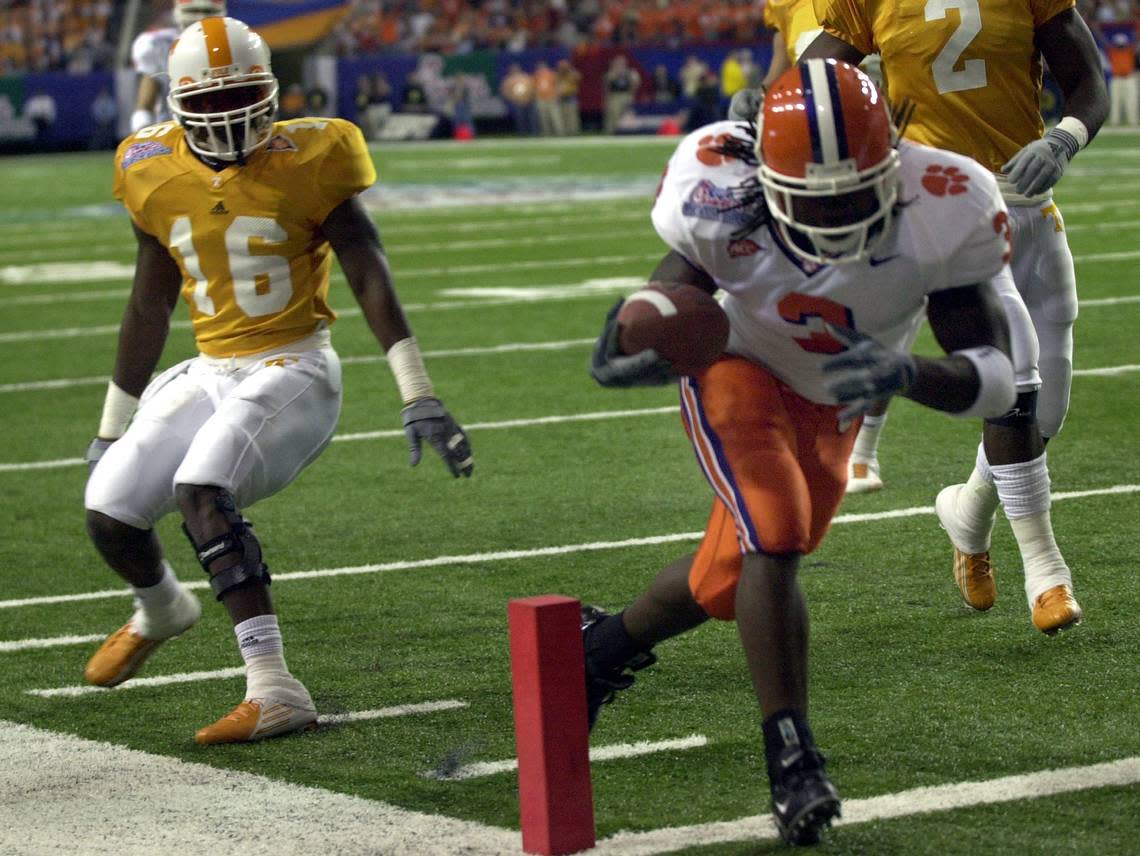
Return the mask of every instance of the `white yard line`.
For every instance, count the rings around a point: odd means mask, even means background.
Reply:
[[[493,551],[469,554],[436,556],[430,558],[316,570],[274,573],[274,582],[343,576],[362,575],[394,571],[502,562],[579,553],[629,548],[699,540],[704,534],[700,531],[669,534],[525,549]],[[114,589],[81,593],[0,600],[0,609],[78,602],[132,596],[130,589]],[[933,515],[935,510],[931,505],[868,513],[840,514],[831,522],[836,525]],[[1052,493],[1053,502],[1104,496],[1125,495],[1140,492],[1140,484],[1123,484],[1102,488]],[[201,590],[208,589],[209,581],[196,579],[184,583],[188,588]]]
[[[170,674],[151,677],[133,679],[110,689],[89,685],[77,685],[53,688],[25,690],[25,694],[46,698],[72,698],[97,693],[126,691],[132,689],[188,683],[210,680],[227,679],[245,675],[244,666],[223,669]]]
[[[4,794],[3,838],[21,853],[81,853],[92,856],[149,856],[156,853],[222,853],[232,856],[303,853],[363,856],[367,854],[441,854],[462,852],[468,856],[498,856],[521,853],[518,831],[403,809],[389,804],[153,754],[9,722],[0,722],[0,793]]]
[[[467,708],[469,703],[459,700],[444,700],[435,702],[427,702],[392,706],[378,709],[336,714],[319,715],[318,724],[324,726],[341,725],[378,719],[439,712]]]
[[[687,737],[660,741],[641,741],[629,743],[590,747],[589,752],[590,761],[595,762],[624,759],[665,752],[682,751],[705,746],[709,741],[704,735],[694,734]],[[506,760],[474,763],[451,769],[427,771],[421,774],[425,778],[440,781],[459,781],[516,771],[518,767],[517,757]]]
[[[1096,788],[1128,786],[1140,782],[1140,757],[1130,757],[1107,763],[1009,776],[995,779],[918,788],[902,792],[861,799],[845,799],[842,804],[843,818],[834,824],[838,827],[1000,803],[1034,799]],[[590,852],[605,856],[646,856],[713,844],[739,841],[775,839],[779,836],[769,814],[735,820],[680,827],[668,827],[640,833],[620,833],[603,840]]]
[[[100,641],[105,638],[105,634],[91,634],[87,635],[75,635],[55,637],[4,641],[0,641],[0,653],[7,653],[74,645],[87,644]]]

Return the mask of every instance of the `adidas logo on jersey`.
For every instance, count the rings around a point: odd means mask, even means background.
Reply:
[[[223,201],[219,200],[210,210],[210,214],[229,214],[228,210],[225,206]]]

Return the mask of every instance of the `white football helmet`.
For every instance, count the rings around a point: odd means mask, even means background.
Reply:
[[[768,89],[757,123],[758,177],[778,232],[792,250],[806,261],[822,264],[857,262],[869,257],[875,245],[890,231],[898,198],[899,155],[896,149],[897,135],[883,97],[868,76],[854,66],[835,60],[812,59],[786,70]]]
[[[196,153],[210,159],[243,163],[245,158],[267,142],[270,137],[277,108],[278,84],[271,70],[269,50],[260,36],[235,18],[205,18],[186,29],[172,47],[168,64],[170,87],[168,101],[172,114],[184,128],[188,145]]]
[[[227,15],[226,3],[218,0],[175,0],[173,14],[175,25],[180,30],[184,30],[192,24],[209,17],[218,17]]]

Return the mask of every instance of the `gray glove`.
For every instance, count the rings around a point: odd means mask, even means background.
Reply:
[[[422,458],[421,442],[426,440],[438,453],[454,477],[464,476],[469,477],[473,470],[474,463],[468,436],[437,398],[425,398],[413,402],[402,409],[401,414],[410,454],[410,466],[416,466]]]
[[[608,312],[603,329],[593,348],[590,369],[591,376],[601,385],[607,387],[655,386],[667,384],[675,380],[670,363],[660,358],[655,350],[648,349],[633,355],[622,355],[618,342],[619,331],[617,316],[624,301],[620,298]]]
[[[1025,196],[1033,196],[1047,191],[1059,181],[1068,165],[1079,149],[1078,140],[1066,131],[1055,127],[1042,138],[1025,145],[1001,169],[1017,192]]]
[[[85,455],[85,460],[88,464],[89,474],[94,470],[97,464],[104,454],[114,441],[97,437],[92,440],[87,449]]]
[[[827,378],[825,384],[828,390],[844,407],[839,414],[840,423],[854,419],[871,408],[875,402],[894,394],[904,392],[914,381],[917,371],[915,361],[911,355],[898,352],[881,344],[871,337],[852,329],[828,324],[828,330],[834,337],[847,346],[847,350],[824,362],[822,368]]]
[[[728,119],[734,121],[744,121],[755,122],[764,101],[765,93],[763,89],[752,89],[744,88],[733,95],[728,108]]]

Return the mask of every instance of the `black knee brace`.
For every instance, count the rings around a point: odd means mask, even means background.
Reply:
[[[1016,427],[1036,418],[1038,391],[1033,390],[1026,392],[1018,393],[1013,408],[1002,416],[986,419],[985,423],[1005,427]]]
[[[228,492],[222,491],[215,498],[215,508],[223,514],[232,530],[198,545],[184,522],[182,527],[195,550],[200,564],[210,577],[210,585],[219,601],[230,591],[254,582],[272,583],[267,566],[263,563],[260,545],[250,524],[246,522],[236,507],[233,498]],[[241,562],[215,574],[211,574],[210,566],[217,558],[232,553],[241,554]]]

